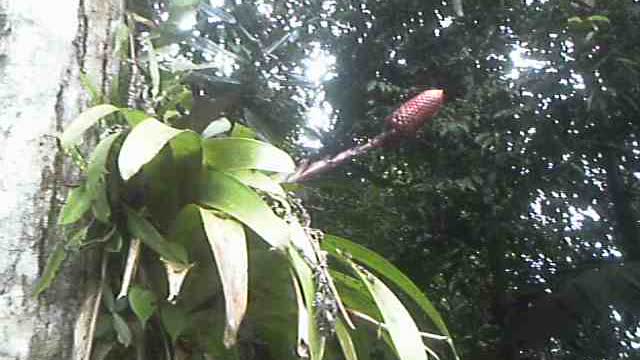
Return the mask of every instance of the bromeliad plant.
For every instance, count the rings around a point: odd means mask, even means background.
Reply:
[[[439,358],[433,347],[439,342],[454,346],[442,318],[417,286],[384,258],[346,239],[325,234],[311,227],[309,217],[297,198],[286,190],[291,182],[304,180],[372,147],[382,144],[386,138],[414,130],[441,105],[441,92],[425,92],[396,111],[388,120],[391,129],[361,149],[355,149],[297,170],[288,153],[252,137],[241,125],[205,136],[189,129],[179,129],[141,112],[105,104],[92,107],[80,115],[61,136],[62,147],[73,150],[81,140],[85,131],[103,119],[125,119],[127,124],[111,128],[99,142],[84,168],[85,180],[71,191],[58,219],[69,235],[53,252],[36,292],[45,291],[68,253],[97,245],[102,253],[102,275],[91,332],[95,337],[88,352],[101,359],[128,357],[163,359],[203,359],[234,358],[249,359],[326,358],[365,359],[379,341],[383,353],[405,360]],[[420,331],[418,325],[430,323],[436,327],[438,335]]]
[[[94,359],[265,359],[322,358],[369,359],[372,349],[379,349],[378,356],[410,360],[438,358],[438,352],[455,354],[450,335],[438,312],[416,285],[384,258],[350,241],[313,229],[307,212],[295,196],[287,191],[347,160],[398,137],[413,134],[442,105],[442,91],[428,90],[404,104],[386,120],[389,130],[363,145],[297,169],[291,157],[279,148],[255,138],[256,132],[238,123],[232,125],[227,119],[215,120],[203,132],[203,120],[185,111],[191,92],[176,80],[160,91],[158,64],[149,59],[153,106],[143,106],[148,112],[106,104],[94,106],[80,115],[59,138],[63,148],[73,154],[85,177],[70,193],[58,219],[68,236],[53,251],[35,293],[39,294],[49,286],[68,254],[96,246],[102,254],[101,275],[90,332],[92,338],[85,352]],[[86,162],[77,148],[87,130],[99,123],[109,125]],[[438,334],[420,331],[418,326],[431,326]],[[130,86],[129,93],[135,101],[139,91]]]

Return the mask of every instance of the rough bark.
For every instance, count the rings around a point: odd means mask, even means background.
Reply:
[[[86,72],[101,89],[108,90],[111,76],[117,69],[117,63],[113,61],[113,35],[122,18],[122,0],[0,0],[0,170],[0,280],[0,360],[82,359],[86,337],[86,324],[95,282],[91,281],[95,272],[92,267],[79,261],[68,265],[50,290],[41,298],[33,298],[32,292],[45,264],[48,253],[61,236],[56,224],[60,206],[66,194],[65,185],[73,175],[57,145],[56,134],[87,105],[88,98],[80,83],[80,72]]]

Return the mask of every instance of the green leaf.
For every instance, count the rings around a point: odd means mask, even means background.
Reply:
[[[157,308],[157,300],[153,292],[137,286],[134,286],[129,289],[128,298],[131,308],[140,321],[144,329],[146,323],[156,310]]]
[[[409,312],[391,290],[375,276],[350,261],[353,270],[366,285],[374,299],[382,315],[385,324],[397,353],[400,360],[428,360],[424,347],[419,329],[412,318]]]
[[[600,15],[593,15],[586,18],[590,21],[595,22],[604,22],[609,24],[611,23],[610,19],[606,16]]]
[[[225,298],[226,322],[224,337],[224,344],[228,348],[235,344],[238,330],[247,310],[248,294],[248,262],[246,238],[242,225],[233,219],[225,219],[218,216],[212,211],[200,208],[200,212],[207,237],[218,271],[222,285]]]
[[[90,108],[81,113],[67,128],[63,133],[60,138],[62,146],[66,148],[70,147],[79,143],[82,138],[83,133],[97,122],[104,117],[113,113],[119,110],[117,107],[107,104],[102,104]]]
[[[122,344],[127,347],[131,344],[132,340],[132,333],[128,325],[124,319],[120,315],[116,313],[112,313],[113,319],[113,324],[116,331],[117,335],[118,342]]]
[[[186,251],[184,247],[177,243],[168,242],[155,228],[154,226],[141,216],[131,209],[127,208],[126,210],[127,218],[127,226],[132,236],[139,239],[157,253],[167,260],[185,264],[189,263]]]
[[[331,270],[330,273],[335,283],[339,293],[346,306],[351,309],[365,314],[380,322],[382,319],[378,309],[366,286],[358,279],[351,276],[335,270]]]
[[[90,95],[91,102],[94,104],[102,101],[102,97],[101,92],[95,85],[88,74],[84,72],[80,72],[80,82],[82,86]]]
[[[335,325],[336,334],[345,359],[346,360],[358,360],[358,359],[355,347],[348,330],[341,318],[338,318]]]
[[[35,288],[34,293],[34,297],[39,295],[48,288],[56,277],[58,272],[66,257],[66,253],[62,242],[58,242],[54,250],[49,256],[42,275],[39,280]]]
[[[230,136],[233,137],[238,138],[242,138],[255,139],[257,135],[256,131],[253,129],[237,122],[235,122]]]
[[[232,170],[227,172],[230,175],[234,177],[244,184],[253,188],[270,193],[277,194],[283,196],[287,195],[284,190],[277,181],[276,181],[262,172],[255,170]]]
[[[223,211],[249,227],[265,241],[274,248],[283,249],[289,242],[289,228],[283,220],[277,217],[265,202],[252,190],[233,177],[214,170],[203,171],[198,188],[197,202],[201,205]]]
[[[295,171],[295,164],[288,154],[272,145],[257,140],[242,138],[226,137],[228,138],[216,138],[208,139],[203,141],[204,153],[204,158],[207,165],[217,169],[225,170],[254,169],[268,171],[290,173]]]
[[[160,313],[161,320],[163,327],[167,332],[171,338],[173,343],[175,343],[179,336],[189,327],[190,321],[188,313],[178,306],[171,305],[162,307]]]
[[[153,159],[168,142],[175,137],[185,132],[185,130],[179,130],[166,125],[153,118],[150,118],[143,121],[135,127],[128,135],[124,142],[119,155],[118,163],[121,176],[125,181],[129,179],[139,171],[143,166]]]
[[[81,219],[84,214],[88,211],[91,206],[91,198],[87,191],[85,183],[71,190],[63,207],[57,224],[66,225],[74,223]]]
[[[350,254],[354,260],[365,265],[390,281],[414,300],[429,317],[440,331],[447,336],[451,336],[441,316],[431,302],[413,282],[390,262],[378,254],[360,245],[343,238],[332,235],[326,235],[321,245],[323,249],[335,256],[341,256],[340,251]]]
[[[326,339],[320,333],[317,327],[315,303],[316,290],[313,271],[298,252],[298,251],[289,245],[288,252],[290,262],[299,283],[304,298],[305,304],[309,316],[308,327],[308,338],[311,356],[311,360],[320,360],[323,358]]]
[[[86,187],[89,195],[94,201],[93,208],[94,214],[99,221],[106,223],[109,221],[110,213],[110,206],[108,198],[106,182],[105,176],[108,172],[107,167],[107,163],[111,149],[113,144],[120,134],[112,134],[100,142],[94,151],[88,167]]]
[[[153,118],[153,117],[149,115],[145,112],[140,110],[126,109],[121,109],[120,111],[130,126],[134,127],[141,123],[145,120]]]

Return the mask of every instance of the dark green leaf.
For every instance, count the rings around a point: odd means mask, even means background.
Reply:
[[[164,328],[168,333],[171,338],[173,343],[175,343],[179,336],[189,327],[190,321],[188,313],[178,306],[173,305],[169,305],[162,308],[160,312],[161,320]]]
[[[126,211],[128,228],[132,236],[141,240],[146,245],[152,249],[161,256],[168,260],[184,264],[188,264],[188,259],[186,251],[183,246],[177,243],[168,242],[148,221],[134,211],[127,208]]]
[[[128,325],[124,319],[120,315],[116,313],[112,313],[113,319],[113,324],[116,331],[117,335],[118,342],[122,344],[127,347],[131,344],[132,340],[132,333]]]
[[[152,292],[148,290],[137,286],[134,286],[129,289],[128,297],[131,308],[141,322],[143,328],[145,327],[146,323],[156,310],[157,308],[157,300],[155,296]]]
[[[49,256],[42,275],[39,280],[35,288],[34,292],[34,296],[38,296],[51,285],[65,259],[66,255],[63,243],[58,243],[53,252]]]
[[[74,223],[81,219],[84,214],[88,211],[91,206],[91,198],[86,188],[85,184],[84,184],[73,189],[69,194],[66,202],[62,209],[58,223],[61,225],[65,225]]]

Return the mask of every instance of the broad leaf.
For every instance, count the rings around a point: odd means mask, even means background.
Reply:
[[[50,287],[66,257],[66,253],[62,242],[58,242],[54,250],[49,256],[42,275],[39,280],[35,288],[34,292],[34,296],[38,296],[45,290]]]
[[[246,312],[248,295],[248,264],[247,247],[244,230],[241,224],[232,219],[225,219],[218,216],[212,211],[201,208],[200,212],[205,231],[212,251],[221,281],[225,298],[226,322],[224,337],[224,344],[228,348],[235,344],[238,330]]]
[[[137,173],[145,164],[152,160],[169,141],[185,131],[176,129],[166,125],[153,118],[150,118],[143,121],[134,128],[125,140],[119,155],[118,163],[121,176],[124,180],[127,180]]]
[[[141,322],[143,328],[145,327],[146,323],[156,310],[157,308],[157,300],[154,294],[150,291],[146,289],[136,286],[134,286],[129,290],[128,299],[132,310]]]
[[[179,336],[188,328],[189,324],[189,316],[186,311],[178,306],[169,305],[161,308],[160,314],[161,320],[163,327],[168,333],[171,338],[172,342],[175,343]]]
[[[374,299],[381,313],[388,332],[400,360],[428,360],[427,355],[425,351],[420,332],[409,312],[391,290],[375,276],[351,261],[352,268],[366,285]]]
[[[290,173],[295,171],[295,164],[289,155],[285,152],[267,143],[252,139],[228,137],[226,138],[216,138],[208,139],[203,141],[204,153],[204,158],[207,165],[216,169],[225,170],[254,169],[268,171]]]
[[[84,214],[90,209],[92,200],[86,188],[85,184],[72,189],[67,198],[66,202],[61,211],[58,223],[61,225],[65,225],[74,223],[81,219]]]
[[[450,336],[447,328],[441,316],[431,302],[411,280],[392,264],[381,256],[374,252],[360,245],[340,237],[330,235],[326,235],[322,244],[323,249],[336,256],[341,256],[339,251],[350,254],[354,260],[363,264],[389,280],[395,285],[406,293],[411,299],[415,301],[434,323],[438,329],[445,335]]]
[[[270,193],[285,196],[285,192],[283,188],[275,180],[261,172],[256,170],[234,170],[226,172],[239,180],[244,184],[253,188]]]
[[[283,220],[277,217],[265,202],[252,190],[233,177],[214,170],[203,171],[198,188],[197,202],[204,206],[220,210],[232,216],[249,227],[274,248],[283,249],[289,243],[289,228]]]
[[[119,110],[117,107],[107,104],[102,104],[89,108],[80,114],[63,133],[60,138],[62,146],[66,148],[75,145],[80,142],[85,131],[88,129],[104,117],[113,113]]]
[[[178,262],[184,264],[188,263],[186,250],[180,244],[168,242],[148,221],[134,211],[128,208],[126,209],[127,217],[127,226],[132,236],[141,240],[146,245],[152,249],[166,260]]]

